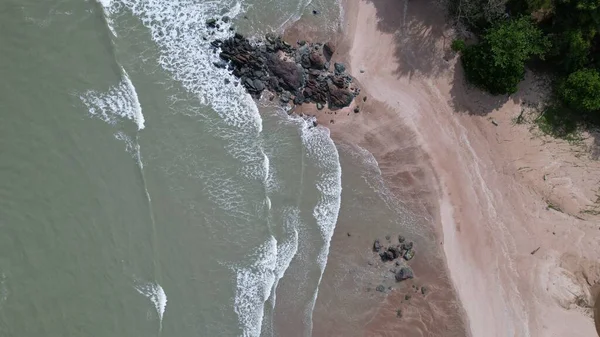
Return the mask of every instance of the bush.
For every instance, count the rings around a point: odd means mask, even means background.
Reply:
[[[458,39],[457,39],[453,41],[451,45],[451,49],[456,52],[462,52],[466,47],[464,40]]]
[[[516,92],[518,83],[523,79],[525,71],[525,63],[530,60],[533,55],[542,58],[549,47],[549,41],[542,33],[528,18],[523,17],[515,20],[503,22],[488,30],[480,43],[464,49],[462,60],[467,80],[493,94],[510,94]]]
[[[583,69],[572,73],[568,77],[558,88],[558,94],[565,104],[571,108],[583,113],[587,113],[600,110],[600,73],[594,69]]]

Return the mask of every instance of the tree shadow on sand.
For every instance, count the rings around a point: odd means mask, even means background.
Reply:
[[[467,83],[462,66],[455,53],[451,51],[450,45],[454,37],[452,31],[452,24],[442,0],[364,0],[375,6],[377,18],[377,28],[380,32],[394,35],[394,55],[398,65],[393,74],[400,78],[411,78],[418,76],[434,79],[441,76],[452,76],[450,83],[450,104],[456,112],[484,116],[503,107],[506,103],[512,101],[515,105],[515,119],[519,114],[521,109],[526,108],[539,107],[548,101],[551,81],[548,77],[527,71],[523,80],[519,85],[517,92],[511,95],[491,95]],[[591,134],[594,139],[594,145],[592,149],[592,157],[596,158],[600,157],[600,137],[597,131]],[[454,62],[457,63],[452,72]]]
[[[394,35],[395,44],[394,54],[398,65],[394,72],[398,78],[405,77],[411,79],[415,76],[430,78],[449,75],[448,71],[452,69],[456,56],[450,49],[450,45],[454,37],[452,33],[452,24],[449,19],[443,3],[435,0],[365,0],[376,8],[377,22],[377,29],[381,32]],[[523,99],[517,94],[510,96],[495,96],[487,94],[466,84],[462,67],[457,65],[451,80],[451,104],[457,112],[481,115],[485,115],[501,107],[510,99],[516,100]]]
[[[396,46],[395,55],[400,63],[394,73],[400,77],[411,77],[418,74],[425,76],[436,76],[449,69],[449,64],[437,52],[440,42],[448,47],[453,39],[444,35],[448,28],[444,11],[441,6],[429,0],[367,0],[367,2],[372,3],[377,12],[377,27],[380,32],[394,35]]]

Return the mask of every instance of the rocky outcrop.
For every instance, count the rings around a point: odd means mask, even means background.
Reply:
[[[373,244],[373,251],[378,252],[380,251],[382,247],[378,239],[376,239]]]
[[[409,267],[403,267],[396,273],[395,277],[396,281],[400,282],[408,279],[412,279],[414,276],[412,269]]]
[[[224,41],[218,40],[212,41],[211,45],[216,51],[220,49],[219,55],[222,60],[214,63],[215,67],[229,69],[233,75],[239,78],[240,82],[253,97],[259,98],[265,89],[278,95],[282,103],[292,102],[296,105],[307,103],[317,103],[322,108],[325,104],[331,109],[337,109],[349,106],[360,91],[357,87],[351,87],[352,77],[345,73],[345,65],[336,62],[334,72],[329,71],[331,55],[336,51],[332,43],[308,43],[300,40],[297,48],[292,46],[278,37],[271,35],[266,35],[264,41],[257,43],[251,43],[247,38],[237,33]],[[208,19],[206,25],[211,28],[218,28],[218,21],[214,19]]]

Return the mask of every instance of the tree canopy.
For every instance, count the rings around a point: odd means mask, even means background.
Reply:
[[[465,48],[462,60],[464,66],[467,79],[476,85],[494,94],[508,94],[513,93],[517,90],[517,86],[524,76],[526,62],[535,56],[542,58],[549,46],[549,42],[540,29],[534,26],[529,18],[523,17],[515,20],[501,22],[488,29],[482,37],[482,42]]]
[[[591,112],[600,110],[600,73],[594,69],[582,69],[570,74],[560,86],[558,92],[561,97],[568,106],[582,112]]]
[[[477,36],[478,43],[468,43],[460,49],[463,67],[468,81],[493,94],[503,94],[516,92],[518,83],[522,80],[526,66],[535,64],[535,69],[547,72],[553,75],[557,108],[561,107],[568,111],[568,115],[581,120],[590,120],[594,116],[600,122],[600,0],[451,0],[451,10],[459,21],[466,23]]]

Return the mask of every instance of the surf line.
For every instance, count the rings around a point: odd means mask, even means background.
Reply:
[[[160,283],[162,273],[161,272],[160,263],[158,262],[160,254],[159,251],[157,228],[152,199],[148,187],[147,179],[145,174],[144,165],[142,159],[140,143],[140,136],[142,128],[138,127],[136,133],[134,147],[135,154],[134,155],[137,163],[145,197],[147,203],[148,211],[151,227],[152,249],[152,261],[154,277],[153,295],[145,294],[155,305],[159,320],[159,327],[158,336],[162,336],[162,326],[163,316],[166,305],[166,295]],[[143,116],[141,112],[141,107],[135,93],[135,88],[131,85],[139,111],[138,116]],[[159,295],[158,292],[162,292],[162,296],[164,296],[164,301],[162,302],[158,299]],[[157,296],[156,300],[152,300],[152,296]],[[127,76],[125,72],[123,73]]]
[[[112,51],[113,57],[121,72],[122,82],[124,85],[127,97],[130,102],[130,111],[125,116],[133,120],[137,126],[135,140],[133,147],[134,155],[138,168],[147,204],[151,226],[152,248],[152,259],[154,278],[154,284],[149,284],[144,287],[148,291],[142,291],[136,285],[136,289],[141,294],[147,297],[154,303],[159,319],[159,325],[158,336],[162,336],[162,322],[167,300],[163,289],[160,285],[161,275],[162,275],[158,261],[159,252],[158,245],[158,239],[155,216],[151,197],[149,192],[142,159],[140,143],[140,133],[145,127],[145,120],[139,100],[136,89],[124,67],[118,62],[115,50],[116,46],[113,40],[118,36],[113,26],[113,22],[110,16],[110,9],[113,4],[112,0],[97,0],[102,8],[105,23],[111,33],[109,37]]]

